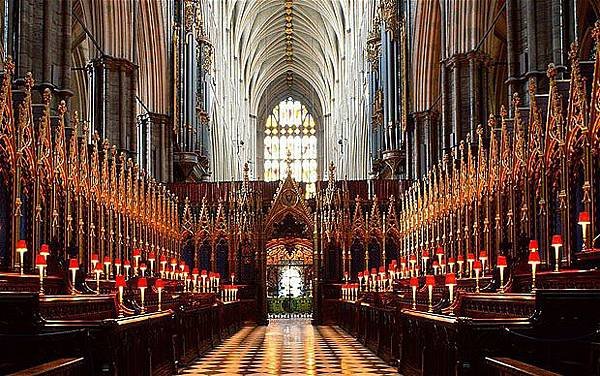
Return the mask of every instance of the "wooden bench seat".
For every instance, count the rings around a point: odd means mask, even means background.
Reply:
[[[543,369],[536,366],[513,359],[505,357],[486,357],[485,361],[489,368],[496,369],[498,376],[509,376],[507,375],[516,376],[560,376],[560,374]]]
[[[58,359],[22,370],[11,374],[8,376],[39,376],[43,375],[48,376],[57,376],[84,375],[84,360],[83,356],[78,358],[64,358]]]

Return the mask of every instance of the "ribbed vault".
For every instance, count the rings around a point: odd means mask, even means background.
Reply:
[[[320,102],[319,107],[325,108],[333,94],[333,85],[337,76],[336,67],[340,57],[339,49],[344,31],[344,9],[340,1],[302,0],[283,1],[279,0],[265,0],[267,1],[237,2],[232,13],[231,23],[238,30],[232,30],[238,37],[234,50],[238,52],[244,81],[248,83],[246,93],[252,113],[257,113],[261,100],[268,88],[272,97],[293,91],[305,98],[311,98],[315,92]]]

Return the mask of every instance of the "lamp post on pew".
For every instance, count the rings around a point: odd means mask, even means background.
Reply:
[[[476,262],[475,260],[473,267],[472,267],[475,272],[476,284],[476,292],[479,293],[480,291],[479,281],[480,273],[482,269],[482,266],[481,261],[477,260]]]
[[[40,248],[40,255],[42,255],[46,263],[46,267],[48,262],[47,258],[50,254],[50,249],[48,245],[49,244],[42,244]],[[47,275],[47,266],[44,271],[45,275]]]
[[[500,293],[504,293],[504,270],[507,266],[507,263],[506,256],[499,255],[497,259],[497,267],[499,268],[500,280]]]
[[[129,277],[129,271],[131,267],[131,264],[129,260],[125,260],[123,264],[124,266],[125,274],[125,278],[128,279]]]
[[[535,276],[536,268],[540,263],[540,255],[538,251],[537,244],[537,240],[532,240],[529,247],[531,251],[529,254],[528,264],[531,265],[531,293],[535,292]],[[535,248],[531,247],[535,245]]]
[[[43,279],[44,275],[44,271],[47,265],[46,260],[43,255],[39,254],[38,254],[36,258],[36,266],[39,270],[40,286],[39,295],[44,295]]]
[[[552,237],[552,241],[551,245],[554,249],[555,253],[555,266],[554,270],[555,272],[559,272],[560,257],[560,249],[563,245],[562,240],[562,236],[560,235],[553,235]]]
[[[165,283],[163,279],[157,279],[155,282],[155,286],[158,292],[158,311],[162,311],[162,291],[165,286]]]
[[[20,275],[24,275],[24,254],[28,251],[27,248],[27,244],[25,240],[19,240],[17,243],[16,247],[16,251],[19,255],[20,261],[19,265],[20,269]]]
[[[150,272],[149,276],[151,276],[152,277],[154,273],[154,263],[156,259],[155,253],[152,251],[151,250],[148,256],[148,260],[150,264]]]
[[[116,268],[116,275],[120,275],[121,274],[120,272],[121,264],[122,266],[121,260],[120,258],[116,258],[114,262],[114,264]]]
[[[71,258],[69,261],[69,270],[71,271],[72,281],[72,296],[76,294],[75,284],[76,286],[76,275],[77,271],[79,268],[78,260],[75,258]]]
[[[431,312],[433,311],[432,301],[433,289],[434,285],[435,287],[435,276],[433,275],[426,275],[426,284],[428,288],[428,298],[429,300],[428,311]]]
[[[410,284],[412,291],[412,302],[413,300],[412,309],[415,310],[416,308],[416,291],[419,285],[419,281],[417,277],[414,276],[410,278]]]
[[[108,281],[110,276],[111,260],[109,256],[104,256],[103,262],[105,267],[106,282],[107,281]]]
[[[454,286],[457,284],[456,279],[456,275],[453,273],[447,273],[445,277],[445,285],[448,287],[449,291],[449,304],[452,304],[454,300]]]
[[[115,278],[115,283],[118,289],[119,309],[119,317],[123,317],[124,316],[123,309],[123,293],[125,286],[126,288],[126,283],[125,276],[121,275],[117,275]]]
[[[579,213],[578,223],[582,228],[582,235],[583,241],[582,250],[584,251],[588,249],[587,228],[590,224],[591,223],[590,219],[590,215],[588,211],[584,211]]]
[[[145,295],[145,290],[147,287],[147,281],[145,277],[140,277],[138,280],[138,288],[140,289],[141,307],[141,313],[145,313],[144,301]]]

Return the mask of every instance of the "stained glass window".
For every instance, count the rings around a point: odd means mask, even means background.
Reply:
[[[264,180],[269,181],[282,180],[286,178],[288,151],[290,155],[292,176],[297,181],[306,183],[306,194],[308,198],[315,194],[315,184],[317,176],[317,139],[314,119],[302,103],[289,97],[274,107],[265,124],[264,151]]]

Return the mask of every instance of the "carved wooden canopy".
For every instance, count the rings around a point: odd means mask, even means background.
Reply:
[[[280,183],[274,198],[273,203],[265,221],[264,233],[268,238],[272,237],[275,224],[283,220],[288,215],[292,215],[296,220],[305,224],[311,234],[314,225],[310,210],[307,206],[301,191],[298,185],[292,177],[289,170],[286,179]]]

